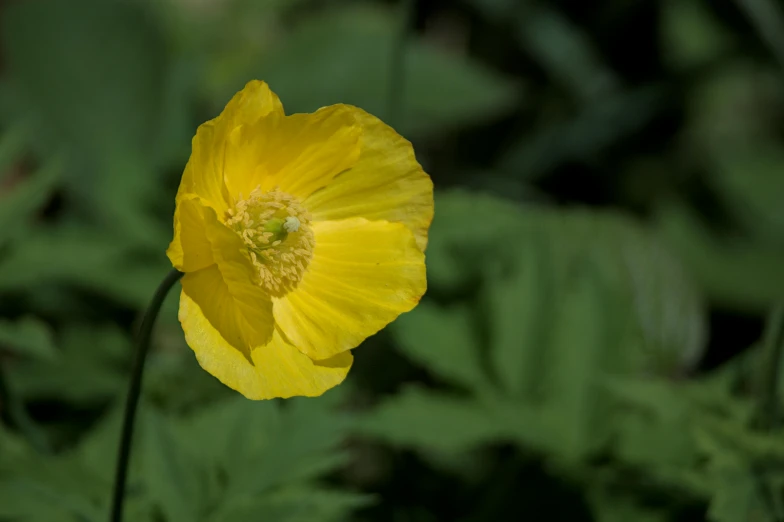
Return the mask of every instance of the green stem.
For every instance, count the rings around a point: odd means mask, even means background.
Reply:
[[[414,29],[414,20],[416,0],[401,0],[400,26],[392,52],[390,71],[389,100],[387,123],[393,127],[399,127],[403,120],[402,112],[405,93],[406,75],[406,49],[408,40]]]
[[[110,522],[121,522],[122,518],[125,488],[135,420],[140,394],[145,362],[149,348],[152,331],[162,304],[171,288],[185,274],[173,269],[159,285],[145,314],[138,335],[137,344],[131,371],[129,390],[126,403],[117,463],[110,518]]]
[[[778,385],[780,377],[780,368],[784,351],[784,303],[778,305],[771,311],[766,326],[760,372],[760,382],[761,386],[758,419],[759,424],[766,429],[771,430],[776,429],[779,425],[779,406]]]

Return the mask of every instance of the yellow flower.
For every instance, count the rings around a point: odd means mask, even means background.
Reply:
[[[227,385],[251,399],[298,396],[316,396],[344,381],[353,360],[350,350],[418,303],[426,288],[424,252],[433,211],[432,183],[416,160],[410,143],[381,121],[356,107],[341,105],[325,107],[312,114],[285,115],[278,97],[261,81],[252,81],[228,103],[220,116],[200,126],[192,143],[192,152],[175,199],[174,238],[166,252],[174,267],[183,272],[179,316],[186,338],[202,367]]]

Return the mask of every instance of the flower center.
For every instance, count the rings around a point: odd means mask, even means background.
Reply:
[[[241,196],[233,208],[227,210],[226,223],[243,239],[252,262],[258,273],[258,284],[275,296],[280,296],[294,288],[302,278],[310,262],[315,242],[310,226],[311,216],[293,196],[275,189],[263,193],[258,186],[245,200]]]

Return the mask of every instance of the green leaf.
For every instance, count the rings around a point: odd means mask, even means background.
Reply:
[[[412,312],[402,315],[391,327],[391,331],[400,349],[417,363],[431,369],[441,376],[472,388],[482,388],[488,385],[488,378],[483,374],[478,356],[478,342],[473,321],[473,311],[466,306],[445,308],[426,301],[421,303]]]
[[[14,163],[19,161],[25,152],[28,141],[32,132],[31,125],[19,123],[5,130],[0,136],[0,184],[4,181],[13,170]],[[2,99],[2,93],[0,93],[0,99]]]
[[[154,409],[148,408],[142,421],[143,437],[144,480],[152,500],[159,505],[168,522],[191,522],[199,519],[203,499],[199,469],[194,467],[166,422]]]
[[[208,519],[211,522],[245,522],[255,522],[261,520],[271,520],[285,522],[341,522],[347,519],[353,510],[369,505],[372,501],[372,497],[336,490],[330,490],[318,488],[295,488],[286,489],[263,498],[233,504]]]
[[[11,386],[19,395],[28,399],[59,399],[79,404],[102,402],[119,393],[125,387],[126,379],[125,371],[131,352],[130,341],[121,330],[114,326],[100,326],[93,324],[80,324],[76,323],[65,328],[58,340],[61,351],[57,360],[36,362],[30,361],[18,361],[7,374]]]
[[[268,493],[278,487],[310,480],[335,469],[344,463],[344,454],[335,449],[345,435],[349,420],[333,410],[337,394],[330,393],[315,401],[291,399],[286,402],[287,408],[283,409],[279,403],[272,401],[257,402],[238,397],[216,403],[180,425],[180,435],[186,440],[192,455],[198,455],[213,477],[220,476],[226,477],[223,495],[229,501],[242,504]]]
[[[601,490],[591,492],[589,499],[595,522],[670,522],[670,517],[666,511],[642,505],[632,497],[616,494]]]
[[[728,51],[732,36],[719,22],[715,14],[709,7],[699,0],[668,0],[662,3],[661,42],[665,46],[664,57],[670,66],[677,69],[688,69],[707,64]]]
[[[495,441],[507,433],[508,428],[494,419],[492,413],[479,402],[464,398],[448,396],[437,392],[430,392],[412,387],[383,402],[357,423],[357,429],[362,433],[370,435],[396,445],[426,449],[436,449],[449,452],[467,450],[474,446]]]
[[[0,247],[25,232],[27,223],[50,199],[58,183],[62,170],[62,161],[57,160],[51,162],[39,170],[25,177],[8,192],[0,197]]]
[[[140,308],[146,305],[150,297],[170,265],[161,252],[156,257],[145,259],[124,240],[114,235],[106,234],[83,228],[62,226],[33,231],[26,237],[17,241],[11,251],[0,259],[0,293],[54,285],[71,285],[100,293],[122,304]],[[141,262],[133,256],[139,256],[146,262]]]
[[[548,413],[558,417],[557,427],[551,435],[557,439],[557,450],[569,461],[580,460],[600,448],[609,439],[611,426],[604,421],[607,417],[606,411],[602,411],[606,406],[596,378],[601,375],[605,359],[613,357],[618,342],[612,338],[607,310],[606,288],[597,272],[589,262],[581,271],[575,273],[571,286],[557,310],[554,318],[552,343],[548,351],[549,364],[544,367]]]
[[[738,470],[715,470],[716,492],[712,498],[709,506],[708,515],[709,520],[716,522],[774,522],[775,520],[767,511],[764,500],[761,496],[756,480],[750,472]]]
[[[487,16],[498,19],[502,17],[506,17],[514,14],[516,8],[519,8],[522,3],[517,0],[470,0],[470,3],[483,12]]]
[[[544,125],[532,135],[524,135],[515,140],[497,162],[499,170],[513,174],[519,178],[530,180],[538,178],[567,162],[576,160],[587,161],[644,126],[660,111],[664,92],[659,85],[610,94],[595,100],[568,119]]]
[[[397,24],[393,10],[362,7],[335,8],[314,16],[300,25],[260,66],[257,76],[264,77],[279,95],[288,112],[311,112],[322,106],[337,103],[354,104],[383,119],[391,118],[388,112],[389,87],[394,83],[389,77]],[[486,121],[510,108],[517,98],[517,88],[511,81],[489,71],[466,57],[446,52],[415,38],[406,49],[406,70],[403,88],[403,114],[395,116],[396,121],[402,122],[400,132],[425,134],[479,121]],[[318,84],[320,89],[314,90],[310,86]]]
[[[429,284],[449,291],[466,285],[483,275],[487,265],[495,259],[508,259],[518,248],[504,238],[516,235],[522,230],[524,215],[519,207],[509,201],[487,195],[470,193],[462,190],[452,190],[448,192],[440,192],[435,194],[435,205],[438,209],[430,230],[427,256]]]
[[[156,236],[161,227],[147,213],[150,202],[163,197],[152,167],[158,158],[157,144],[167,56],[162,39],[139,5],[127,2],[94,0],[74,0],[66,4],[55,0],[15,4],[4,14],[2,30],[3,53],[10,80],[20,97],[19,117],[36,119],[36,133],[49,151],[66,149],[69,161],[65,179],[70,196],[104,220],[143,244],[153,244],[152,239],[166,241],[165,236]]]
[[[688,92],[687,137],[694,147],[711,155],[724,152],[727,147],[734,151],[741,146],[754,146],[759,140],[768,141],[777,137],[778,122],[784,113],[784,84],[779,70],[765,63],[745,58],[740,58],[725,63],[712,74],[697,84]],[[710,166],[710,156],[705,159]]]
[[[422,365],[449,380],[465,385],[470,395],[464,398],[415,391],[384,403],[373,416],[371,434],[398,444],[420,447],[454,439],[455,448],[482,443],[491,436],[510,440],[570,463],[580,462],[607,449],[617,430],[626,428],[619,400],[601,384],[611,375],[638,379],[641,371],[673,376],[692,366],[705,347],[705,318],[702,300],[687,274],[659,240],[640,225],[621,214],[583,210],[557,210],[533,206],[517,206],[493,197],[454,192],[437,194],[437,214],[428,251],[429,277],[438,290],[460,287],[458,295],[479,306],[448,309],[429,304],[403,318],[394,332],[404,351]],[[486,349],[499,386],[491,391],[472,372],[481,372]],[[453,310],[462,310],[460,321]],[[452,346],[452,357],[444,357]]]
[[[621,262],[629,281],[632,305],[640,334],[640,346],[649,365],[661,374],[677,374],[695,367],[702,357],[707,344],[707,326],[704,312],[705,306],[703,297],[692,279],[680,262],[659,238],[645,232],[628,229],[618,233]]]
[[[784,188],[784,151],[778,143],[757,140],[753,145],[736,147],[724,147],[712,154],[713,174],[709,179],[740,222],[754,236],[771,244],[780,246],[784,250]]]
[[[552,311],[553,280],[548,251],[541,236],[535,233],[527,243],[527,248],[521,248],[517,262],[509,263],[498,260],[497,274],[488,280],[483,287],[483,302],[487,311],[486,316],[491,338],[491,351],[495,372],[502,386],[510,395],[518,397],[530,397],[536,394],[543,351],[539,348],[548,345],[550,332],[550,315]]]
[[[685,206],[677,204],[666,204],[658,210],[657,223],[663,237],[688,269],[690,274],[701,286],[710,298],[729,308],[752,311],[768,310],[772,304],[784,298],[784,273],[781,269],[784,264],[784,249],[736,238],[720,239]]]
[[[660,484],[671,485],[681,490],[690,492],[696,496],[703,496],[711,490],[704,476],[699,471],[700,456],[694,437],[694,431],[699,409],[691,399],[691,391],[681,386],[675,386],[665,381],[653,380],[612,379],[607,382],[607,389],[621,401],[624,414],[618,419],[615,433],[616,443],[613,447],[615,457],[625,464],[643,470]]]
[[[527,11],[520,18],[518,34],[523,45],[556,81],[564,85],[576,95],[580,101],[588,102],[603,93],[613,90],[618,82],[613,71],[605,66],[596,52],[587,36],[556,10],[540,5]]]
[[[743,9],[748,17],[754,25],[760,37],[768,46],[775,57],[778,61],[780,66],[784,68],[784,23],[784,11],[782,11],[780,4],[771,0],[738,0],[739,8]]]
[[[65,494],[44,484],[23,479],[0,481],[0,517],[7,518],[11,520],[43,520],[55,522],[97,522],[102,520],[102,514],[82,499]]]
[[[53,334],[47,324],[33,317],[27,317],[16,321],[0,320],[0,348],[4,348],[18,354],[32,357],[37,359],[52,360],[57,358],[57,352],[53,342]]]

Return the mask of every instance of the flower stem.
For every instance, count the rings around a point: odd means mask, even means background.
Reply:
[[[399,127],[403,119],[402,109],[405,95],[406,75],[405,61],[408,39],[414,28],[414,21],[416,0],[400,0],[400,23],[397,36],[393,46],[390,69],[388,109],[387,122],[392,127]]]
[[[141,389],[145,361],[149,350],[150,340],[153,328],[162,304],[171,288],[184,274],[173,269],[160,284],[156,291],[144,316],[138,335],[136,348],[132,365],[129,388],[125,410],[116,470],[110,518],[110,522],[121,522],[122,518],[125,488],[135,420]]]
[[[784,302],[774,307],[769,316],[766,326],[763,342],[763,350],[760,371],[760,393],[758,417],[759,424],[763,427],[770,430],[776,429],[779,425],[779,392],[780,368],[784,351]]]

